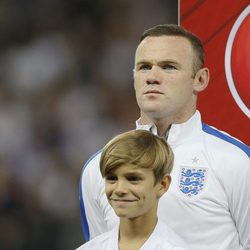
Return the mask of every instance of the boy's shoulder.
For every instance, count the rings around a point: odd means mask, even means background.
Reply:
[[[187,244],[177,233],[164,223],[160,221],[159,220],[155,229],[155,235],[159,240],[159,242],[166,242],[169,246],[169,244],[174,247],[176,247],[182,249],[189,249],[189,248]]]
[[[112,244],[114,240],[114,235],[116,230],[114,228],[113,230],[106,232],[102,234],[87,242],[75,250],[94,250],[98,249],[107,250],[105,249],[109,250],[110,246],[110,244]]]

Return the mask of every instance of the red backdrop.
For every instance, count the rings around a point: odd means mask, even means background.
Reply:
[[[180,24],[193,32],[199,36],[203,42],[206,54],[205,61],[206,66],[210,69],[211,79],[208,87],[204,92],[200,94],[198,102],[198,109],[202,112],[203,121],[229,133],[246,143],[250,146],[250,12],[249,0],[211,0],[207,1],[201,0],[180,0]]]

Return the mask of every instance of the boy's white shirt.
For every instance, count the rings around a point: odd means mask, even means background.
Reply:
[[[140,249],[141,250],[190,250],[183,240],[174,232],[163,223],[158,221],[157,225],[150,236]],[[84,244],[75,250],[118,250],[118,241],[119,229],[117,226],[110,231],[100,235],[96,237],[92,240]]]

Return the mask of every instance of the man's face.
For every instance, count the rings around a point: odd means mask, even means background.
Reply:
[[[155,183],[155,178],[152,170],[137,167],[131,164],[125,164],[114,169],[108,173],[105,177],[105,190],[108,200],[110,204],[113,208],[117,216],[125,218],[136,218],[140,216],[147,216],[147,214],[152,212],[156,214],[158,200],[162,193],[160,192],[161,183]]]
[[[190,43],[186,38],[174,36],[161,36],[159,37],[146,37],[138,46],[135,57],[134,84],[137,101],[141,112],[152,119],[159,119],[171,116],[176,117],[181,121],[195,111],[196,107],[196,96],[194,93],[194,71],[194,53]]]

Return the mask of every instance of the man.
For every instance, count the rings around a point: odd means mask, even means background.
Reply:
[[[188,247],[179,236],[163,223],[157,219],[157,209],[159,200],[168,189],[171,181],[170,173],[173,167],[173,153],[165,139],[145,130],[134,130],[115,136],[104,148],[101,155],[100,164],[100,170],[105,182],[105,192],[109,203],[114,210],[116,214],[120,219],[119,227],[115,227],[111,230],[98,236],[79,247],[77,250],[97,250],[129,250],[137,249],[150,250],[181,250],[188,249]]]
[[[144,32],[135,54],[134,85],[137,100],[141,113],[136,123],[137,129],[149,130],[153,133],[165,137],[175,153],[174,167],[171,175],[172,181],[169,191],[160,199],[158,210],[158,218],[173,229],[189,244],[192,249],[207,250],[215,249],[226,250],[250,249],[250,195],[248,184],[250,177],[250,148],[234,138],[214,128],[202,123],[200,114],[196,107],[198,93],[206,89],[209,81],[209,70],[203,66],[204,60],[203,46],[196,36],[179,26],[173,25],[159,25]],[[118,224],[118,220],[108,203],[104,193],[104,182],[99,171],[100,152],[97,152],[84,166],[81,178],[80,191],[80,201],[85,239],[93,238]]]

